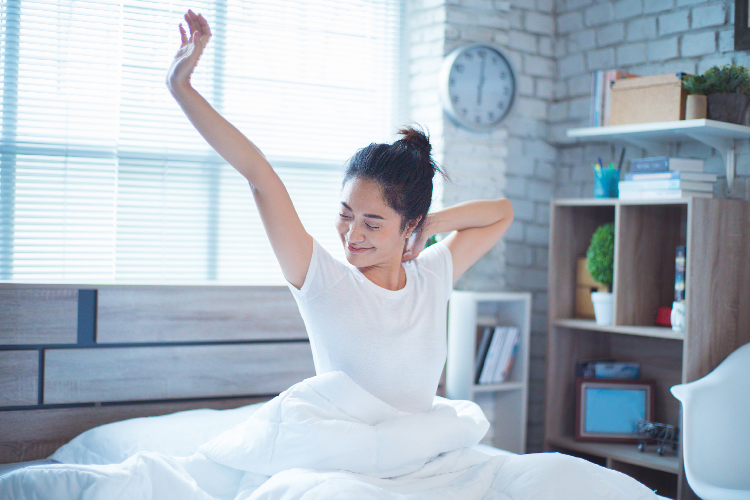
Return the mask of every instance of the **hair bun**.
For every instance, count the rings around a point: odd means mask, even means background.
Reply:
[[[399,130],[399,134],[403,136],[398,142],[403,143],[404,145],[418,149],[422,157],[428,161],[429,161],[432,147],[429,141],[429,138],[423,131],[410,127]]]

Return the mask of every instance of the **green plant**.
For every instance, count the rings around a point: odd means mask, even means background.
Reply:
[[[743,93],[750,94],[750,72],[745,66],[731,65],[726,65],[722,66],[713,66],[701,75],[689,76],[684,77],[682,81],[683,87],[687,89],[689,93],[694,94],[733,93]]]
[[[710,86],[706,79],[705,75],[686,75],[682,80],[682,86],[687,90],[689,94],[696,94],[705,95],[710,91]]]
[[[598,227],[592,236],[590,244],[586,253],[587,261],[587,267],[593,278],[599,282],[611,288],[613,281],[614,257],[614,223],[607,223]]]
[[[436,243],[437,242],[436,235],[432,235],[426,240],[425,247],[426,248]]]

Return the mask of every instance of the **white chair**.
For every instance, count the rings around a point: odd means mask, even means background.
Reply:
[[[707,376],[693,382],[672,387],[671,391],[682,403],[682,428],[683,456],[687,481],[694,492],[704,500],[750,500],[750,343],[741,347],[731,354]]]

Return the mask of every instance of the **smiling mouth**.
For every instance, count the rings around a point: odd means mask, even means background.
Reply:
[[[347,244],[347,249],[352,253],[361,253],[370,249],[371,248],[365,248],[355,247],[348,243]]]

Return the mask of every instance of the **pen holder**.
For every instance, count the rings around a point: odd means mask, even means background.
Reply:
[[[595,169],[594,170],[595,175],[594,186],[594,198],[617,198],[619,195],[618,184],[620,176],[620,169]]]

